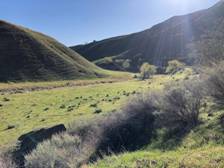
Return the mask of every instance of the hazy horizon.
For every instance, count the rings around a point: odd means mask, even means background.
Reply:
[[[21,0],[19,4],[12,0],[7,0],[9,1],[0,2],[2,9],[0,12],[2,20],[5,20],[15,24],[21,25],[46,34],[51,36],[68,46],[75,45],[116,36],[128,34],[144,30],[173,16],[185,14],[210,7],[220,0],[218,0],[172,0],[160,0],[156,1],[144,0],[125,0],[121,1],[117,0],[112,1],[98,0],[79,0],[75,1],[69,0],[62,2],[58,0],[48,0],[44,1],[32,0]]]

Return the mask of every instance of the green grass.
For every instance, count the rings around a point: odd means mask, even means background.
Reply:
[[[187,74],[179,74],[174,78],[167,76],[159,75],[147,81],[128,80],[124,81],[118,81],[114,83],[91,83],[84,85],[69,87],[63,87],[49,90],[35,91],[16,94],[8,94],[0,95],[0,123],[1,121],[0,130],[0,146],[13,144],[19,136],[23,134],[38,128],[55,125],[61,123],[67,124],[80,119],[85,119],[106,113],[107,112],[119,109],[130,97],[138,93],[148,90],[153,90],[161,88],[167,83],[173,80],[185,78],[183,77]],[[32,86],[32,83],[20,84],[12,84],[11,89],[17,86],[22,87]],[[54,82],[52,83],[49,82],[45,83],[39,83],[40,85],[44,86],[59,84]],[[6,84],[0,84],[0,86],[8,88]],[[97,110],[101,114],[96,114]],[[38,83],[34,84],[38,86]],[[63,84],[63,80],[61,83],[60,84]],[[135,94],[132,92],[135,91]],[[13,128],[9,127],[13,126]]]
[[[182,167],[187,168],[219,168],[224,167],[224,135],[223,133],[224,129],[220,122],[220,117],[224,115],[224,110],[220,110],[213,113],[213,116],[209,116],[204,113],[200,115],[202,123],[185,136],[181,140],[180,144],[174,143],[171,140],[167,139],[167,142],[162,142],[161,139],[162,135],[158,136],[154,141],[151,141],[150,145],[139,151],[117,155],[108,156],[94,164],[90,165],[91,168],[104,168],[108,167],[113,168],[137,168],[135,167],[144,168],[160,168],[165,167],[178,168]],[[170,148],[171,145],[175,146],[174,148]]]
[[[160,151],[150,151],[152,152],[144,151],[139,151],[131,153],[126,153],[119,155],[115,156],[107,157],[93,165],[90,165],[90,168],[108,168],[106,167],[115,168],[162,168],[166,167],[175,168],[212,168],[219,168],[224,167],[224,147],[220,146],[212,147],[212,148],[208,146],[204,147],[192,150],[180,149],[180,150],[164,152]]]
[[[181,137],[177,137],[177,136],[164,139],[164,135],[165,131],[162,129],[157,132],[157,136],[152,139],[149,145],[145,146],[142,150],[130,153],[125,153],[117,155],[108,156],[100,160],[95,163],[90,165],[91,168],[104,168],[108,167],[113,168],[160,168],[166,167],[175,168],[220,168],[224,167],[224,123],[222,123],[221,119],[224,115],[224,109],[215,107],[211,100],[207,99],[207,106],[201,109],[200,118],[200,124],[188,133]]]
[[[0,84],[0,89],[6,89],[25,88],[24,91],[30,87],[43,87],[45,90],[35,91],[30,91],[22,93],[6,93],[0,96],[0,147],[7,147],[13,145],[19,136],[32,130],[44,127],[52,126],[63,122],[67,127],[71,124],[78,124],[83,121],[84,122],[120,108],[133,96],[135,96],[142,92],[147,92],[163,88],[166,83],[175,82],[188,78],[191,73],[189,68],[182,73],[178,73],[174,76],[164,75],[157,75],[152,79],[144,81],[139,81],[134,79],[130,79],[130,75],[126,78],[120,78],[119,71],[117,78],[111,78],[84,80],[68,81],[43,82],[35,83],[30,82],[26,83],[20,83]],[[117,155],[107,156],[97,162],[84,166],[92,168],[163,168],[167,167],[174,168],[219,168],[224,167],[224,124],[220,124],[222,115],[224,117],[224,109],[220,108],[216,108],[210,99],[206,100],[207,106],[201,109],[200,120],[200,124],[188,133],[181,137],[176,137],[164,138],[166,131],[163,129],[157,130],[157,136],[152,139],[148,145],[144,146],[141,150],[133,152],[125,152]],[[117,73],[115,72],[107,71],[110,73]],[[208,116],[208,112],[213,114]]]

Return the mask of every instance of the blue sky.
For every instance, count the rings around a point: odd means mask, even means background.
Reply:
[[[146,29],[158,23],[167,19],[172,16],[183,14],[210,7],[220,0],[1,0],[0,3],[1,10],[0,11],[0,19],[8,21],[17,24],[42,32],[51,36],[68,46],[102,39],[114,36],[132,33]]]

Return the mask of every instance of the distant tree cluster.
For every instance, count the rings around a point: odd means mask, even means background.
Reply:
[[[140,71],[141,79],[143,80],[151,78],[153,75],[157,73],[157,67],[155,65],[151,65],[148,63],[143,63],[141,67],[140,66]]]
[[[131,60],[129,59],[127,59],[123,61],[122,66],[125,70],[129,69],[131,65]]]
[[[171,60],[173,61],[169,61],[168,64],[167,68],[166,69],[166,73],[169,74],[174,74],[179,71],[184,69],[185,65],[185,64],[177,60]]]

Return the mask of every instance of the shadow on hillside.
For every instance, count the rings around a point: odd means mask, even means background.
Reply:
[[[155,138],[154,136],[152,144],[149,144],[149,148],[152,149],[158,149],[163,151],[174,150],[182,145],[182,142],[183,140],[193,128],[189,129],[184,129],[184,127],[178,127],[170,129],[169,129],[165,131],[162,135],[155,135]]]
[[[223,131],[224,131],[224,114],[220,116],[220,124]]]

